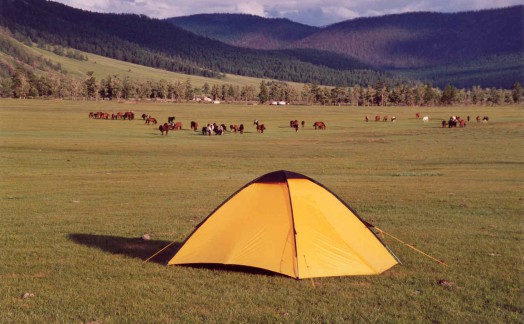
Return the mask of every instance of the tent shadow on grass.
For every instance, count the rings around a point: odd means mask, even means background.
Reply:
[[[138,258],[142,260],[146,260],[154,254],[172,242],[160,240],[144,240],[140,238],[130,238],[106,235],[101,235],[78,233],[68,234],[68,238],[72,241],[76,243],[91,247],[94,247],[106,252],[127,256],[133,258]],[[176,242],[147,262],[162,264],[167,264],[167,262],[180,248],[183,242]]]
[[[140,238],[130,238],[106,235],[101,235],[78,233],[68,234],[68,238],[73,242],[87,246],[97,248],[108,253],[146,260],[153,255],[172,242],[160,240],[143,240]],[[186,264],[185,266],[197,269],[205,269],[222,271],[237,272],[249,274],[255,274],[271,276],[277,275],[270,271],[251,267],[234,265],[210,264]],[[183,242],[176,242],[147,262],[166,265],[169,260],[180,248]]]

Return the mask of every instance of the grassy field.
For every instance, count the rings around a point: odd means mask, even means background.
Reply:
[[[364,322],[521,323],[523,313],[523,221],[524,152],[522,148],[524,117],[521,107],[445,107],[423,108],[290,107],[178,104],[152,104],[132,105],[102,102],[0,100],[0,222],[0,322],[104,322],[166,323],[183,322]],[[449,264],[445,267],[386,237],[386,242],[403,263],[378,276],[335,277],[301,281],[258,271],[212,268],[198,268],[162,265],[168,257],[202,219],[240,187],[260,175],[280,168],[302,173],[322,183],[351,205],[363,219]],[[156,126],[144,125],[143,120],[119,121],[88,119],[89,110],[112,112],[134,110],[139,116],[145,111],[163,122],[173,114],[187,129],[162,137]],[[188,130],[189,121],[246,124],[247,133],[206,137]],[[440,120],[451,115],[490,116],[489,124],[471,122],[465,129],[441,129]],[[364,115],[396,115],[397,123],[364,123]],[[145,259],[173,240],[174,248],[144,264]],[[295,133],[289,126],[289,119],[306,120],[306,128]],[[257,135],[251,123],[256,118],[267,125],[266,133]],[[327,131],[315,131],[311,126],[316,119],[327,123]],[[417,111],[431,118],[427,125],[414,117]],[[142,234],[151,233],[152,241],[141,241]],[[25,292],[34,295],[23,299]]]

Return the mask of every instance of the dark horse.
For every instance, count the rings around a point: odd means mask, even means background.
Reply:
[[[159,126],[159,129],[161,132],[163,136],[165,132],[165,136],[167,136],[169,130],[173,130],[174,128],[174,127],[166,123],[163,123],[165,124]]]

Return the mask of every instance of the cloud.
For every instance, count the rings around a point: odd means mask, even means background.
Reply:
[[[250,14],[264,17],[266,16],[266,12],[265,11],[264,6],[254,1],[250,1],[252,2],[243,2],[237,5],[236,8],[235,12],[246,14]]]
[[[294,21],[310,25],[321,26],[359,17],[364,17],[420,11],[455,12],[459,11],[476,10],[522,4],[522,0],[456,0],[452,1],[432,0],[299,0],[207,0],[200,1],[188,0],[54,0],[73,7],[100,12],[107,12],[144,14],[151,17],[164,18],[202,13],[240,13],[251,14],[266,17],[274,17],[287,18]]]

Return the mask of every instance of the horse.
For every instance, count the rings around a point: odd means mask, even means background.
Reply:
[[[176,122],[173,127],[174,130],[182,130],[182,123],[180,122]]]
[[[369,118],[366,114],[365,119],[366,120],[364,121],[369,122]]]
[[[197,131],[198,129],[198,123],[194,121],[191,121],[191,129],[194,129],[192,130]]]
[[[150,117],[148,117],[145,122],[145,124],[149,124],[148,125],[151,123],[155,125],[157,124],[157,122],[156,118]]]
[[[266,128],[264,124],[260,124],[258,125],[257,126],[257,133],[264,133],[264,131]]]
[[[306,127],[305,126],[305,121],[303,121],[305,120],[301,121],[302,128]]]
[[[168,131],[174,128],[167,123],[163,123],[165,124],[159,126],[159,130],[161,131],[163,137],[164,134],[164,132],[166,137],[168,135]]]
[[[489,121],[489,117],[487,116],[483,116],[482,121],[486,123]]]
[[[387,122],[388,121],[388,117],[386,114],[383,118],[383,122]]]
[[[375,122],[376,122],[380,121],[381,117],[380,119],[380,115],[376,115],[375,118]]]
[[[141,116],[144,121],[149,115],[148,115],[144,113],[141,115]]]
[[[417,111],[416,116],[417,119],[420,118],[420,112],[419,114]]]
[[[253,125],[258,127],[259,125],[259,121],[255,119],[253,122]]]
[[[123,119],[126,120],[126,119],[130,120],[134,120],[134,113],[130,111],[126,112],[125,112],[123,116]]]
[[[202,135],[206,135],[210,136],[212,131],[211,127],[212,126],[208,124],[207,126],[202,127]]]
[[[172,117],[168,117],[168,123],[173,123],[175,119],[175,116],[170,116]]]
[[[424,123],[428,123],[429,121],[429,117],[428,116],[424,116],[422,119]]]
[[[446,120],[442,120],[441,125],[442,123],[442,128],[443,128],[447,127],[448,123]]]
[[[396,116],[392,116],[391,118],[391,122],[396,122]]]
[[[316,129],[326,129],[326,127],[325,123],[321,121],[318,121],[314,123],[313,126]]]
[[[240,124],[238,128],[239,133],[242,134],[243,134],[244,130],[244,125],[242,124]]]
[[[95,114],[92,112],[89,113],[89,118],[94,118]]]

